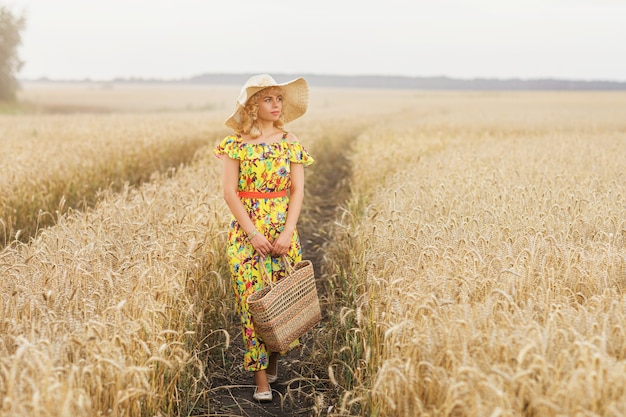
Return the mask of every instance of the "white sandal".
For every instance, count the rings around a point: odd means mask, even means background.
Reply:
[[[254,400],[255,400],[259,402],[270,402],[273,400],[273,396],[271,388],[271,386],[269,391],[261,392],[257,392],[257,388],[255,386],[255,390],[253,396]]]

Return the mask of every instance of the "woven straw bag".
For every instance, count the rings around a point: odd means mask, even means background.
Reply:
[[[268,351],[273,352],[283,352],[288,350],[290,344],[315,326],[321,319],[321,312],[315,282],[313,266],[310,260],[301,261],[292,266],[287,257],[283,256],[283,260],[288,275],[274,283],[269,278],[263,264],[260,265],[261,273],[265,284],[263,288],[250,295],[247,300],[256,332],[259,337],[265,344]]]

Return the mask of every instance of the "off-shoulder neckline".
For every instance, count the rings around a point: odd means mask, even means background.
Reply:
[[[280,140],[273,142],[264,142],[254,143],[244,142],[240,134],[233,134],[233,135],[236,139],[235,141],[241,145],[252,146],[269,146],[278,144],[287,143],[287,138],[288,132],[284,132],[284,134],[282,135]],[[296,142],[292,142],[290,143],[294,143]]]

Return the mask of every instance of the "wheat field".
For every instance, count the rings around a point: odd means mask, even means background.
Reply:
[[[534,92],[429,92],[384,90],[312,89],[309,113],[292,128],[318,161],[307,172],[307,196],[300,224],[314,244],[325,319],[311,337],[312,384],[317,388],[304,408],[282,415],[347,416],[497,416],[626,415],[625,376],[626,306],[622,289],[626,281],[626,95],[622,93]],[[239,88],[218,87],[29,85],[21,94],[25,112],[1,116],[3,171],[12,173],[0,185],[4,207],[18,207],[31,222],[47,210],[54,220],[22,242],[11,239],[0,254],[2,308],[0,312],[0,416],[48,416],[223,415],[213,408],[212,358],[233,347],[228,325],[235,315],[224,250],[228,212],[221,198],[220,162],[209,152],[225,132],[220,124]],[[186,156],[162,163],[158,151],[190,139],[192,150]],[[111,186],[110,165],[130,158]],[[69,181],[83,174],[71,200],[66,196]],[[30,188],[22,184],[43,182],[51,185]],[[132,179],[137,170],[145,173],[141,180]]]
[[[366,409],[365,415],[406,416],[417,415],[491,416],[626,415],[625,287],[626,283],[626,119],[621,94],[592,95],[524,93],[474,96],[475,106],[451,102],[447,111],[422,120],[394,119],[393,130],[374,126],[361,134],[355,145],[350,210],[335,238],[335,284],[347,295],[337,319],[346,327],[337,334],[349,348],[338,352],[332,372],[343,377],[337,382],[350,385],[342,400],[343,413]]]

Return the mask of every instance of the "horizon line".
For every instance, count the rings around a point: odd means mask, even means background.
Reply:
[[[192,81],[201,77],[214,76],[250,76],[255,74],[266,73],[276,76],[292,76],[297,75],[301,77],[326,77],[356,79],[363,78],[421,80],[477,81],[522,81],[526,82],[541,81],[550,81],[584,83],[599,83],[626,84],[626,79],[620,80],[596,78],[588,79],[548,76],[529,77],[515,76],[502,77],[494,76],[457,77],[448,75],[429,75],[353,74],[311,73],[277,72],[207,72],[184,77],[173,77],[121,76],[110,78],[77,77],[73,78],[59,78],[47,76],[41,76],[36,78],[28,77],[16,77],[19,82],[98,82],[96,83],[139,81],[146,82],[179,82]]]

